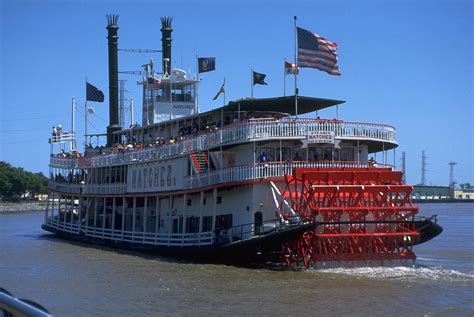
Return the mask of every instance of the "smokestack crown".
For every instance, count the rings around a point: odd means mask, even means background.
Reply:
[[[114,14],[110,14],[106,16],[107,18],[107,29],[112,28],[118,28],[118,20],[119,16]]]

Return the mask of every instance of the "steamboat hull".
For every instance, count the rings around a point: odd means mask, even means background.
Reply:
[[[43,224],[42,229],[54,234],[60,238],[104,246],[131,250],[140,252],[157,254],[167,256],[192,259],[211,260],[216,260],[224,262],[244,263],[249,261],[258,262],[266,262],[268,261],[279,262],[282,255],[282,245],[295,241],[305,232],[314,228],[314,224],[307,224],[295,226],[281,231],[268,233],[262,236],[223,245],[199,246],[178,247],[166,246],[147,245],[140,243],[128,242],[90,237],[83,234],[76,234],[63,231],[51,226]]]
[[[66,232],[45,224],[42,225],[42,229],[52,233],[60,238],[109,247],[131,250],[141,252],[188,259],[207,260],[236,263],[265,262],[281,263],[284,256],[283,249],[284,245],[293,243],[299,239],[301,239],[304,234],[321,226],[328,225],[321,223],[307,223],[276,232],[271,232],[258,237],[223,245],[201,246],[177,247],[149,245],[145,245],[141,243],[128,242],[90,237],[83,234],[77,234]],[[412,244],[417,245],[427,242],[442,233],[443,229],[436,221],[436,217],[409,222],[408,225],[412,225],[418,234],[418,238]]]

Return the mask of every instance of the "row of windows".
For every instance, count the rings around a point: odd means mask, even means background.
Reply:
[[[352,148],[335,149],[334,147],[319,147],[307,149],[305,148],[299,148],[281,147],[281,158],[280,155],[280,147],[260,147],[259,150],[258,155],[262,155],[264,151],[268,161],[283,161],[292,160],[296,161],[303,160],[318,161],[323,160],[327,161],[331,160],[338,161],[355,161],[354,149]]]
[[[215,230],[230,229],[233,225],[233,214],[224,214],[216,217]],[[185,233],[199,233],[199,217],[193,216],[186,217],[185,229]],[[183,233],[183,216],[172,219],[172,233]],[[203,216],[202,219],[202,232],[207,232],[212,231],[212,216]]]

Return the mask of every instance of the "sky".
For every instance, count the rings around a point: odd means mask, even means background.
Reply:
[[[396,151],[395,165],[399,166],[402,151],[406,153],[407,183],[415,184],[421,181],[421,153],[424,149],[427,157],[427,184],[447,185],[449,181],[449,161],[456,161],[454,176],[457,182],[474,184],[473,167],[473,2],[468,0],[292,1],[142,1],[117,1],[0,0],[0,159],[30,171],[48,173],[50,147],[48,141],[53,126],[60,124],[67,130],[71,128],[71,98],[76,97],[76,134],[84,135],[85,79],[106,93],[106,102],[93,104],[97,112],[90,119],[89,133],[104,132],[108,119],[108,75],[106,13],[119,14],[119,48],[161,49],[160,16],[173,16],[173,66],[194,72],[196,55],[216,57],[216,71],[203,74],[199,98],[201,111],[221,106],[223,100],[211,101],[225,78],[227,101],[250,96],[250,68],[266,74],[268,86],[254,86],[255,97],[272,97],[284,95],[283,59],[294,60],[293,16],[297,16],[297,25],[338,43],[339,65],[342,76],[334,76],[312,69],[302,69],[298,81],[300,95],[343,100],[347,102],[338,108],[342,120],[391,124],[396,127],[399,146]],[[139,54],[119,52],[119,71],[137,71],[152,58],[160,65],[161,53]],[[127,80],[127,99],[134,98],[137,118],[141,116],[141,92],[137,76],[121,75],[120,79]],[[334,107],[318,112],[321,118],[335,118]],[[293,78],[287,77],[287,94],[293,87]],[[389,153],[389,163],[393,163],[393,154]]]

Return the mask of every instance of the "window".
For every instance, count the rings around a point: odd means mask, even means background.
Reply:
[[[192,204],[192,200],[191,199],[187,199],[187,206],[191,206]]]
[[[174,218],[173,220],[172,233],[181,233],[183,228],[183,217],[178,217],[180,218]]]
[[[216,229],[228,229],[232,227],[233,223],[233,215],[231,214],[223,214],[225,215],[221,215],[217,216],[216,221]]]
[[[329,148],[324,148],[324,160],[328,161],[332,160],[332,150],[334,149],[327,147]]]
[[[341,161],[354,161],[354,149],[350,148],[345,148],[341,150]]]
[[[286,161],[291,159],[292,158],[291,153],[291,148],[287,147],[282,147],[281,150],[281,159],[280,156],[280,149],[278,148],[277,147],[276,154],[277,161]]]
[[[293,161],[305,161],[307,156],[306,149],[300,148],[295,148],[294,151]]]
[[[217,199],[217,204],[221,204],[222,202],[222,196],[218,196]]]
[[[313,158],[316,162],[317,161],[323,160],[323,148],[317,147],[312,150],[313,154]]]
[[[212,216],[204,216],[202,219],[202,232],[207,232],[212,231]]]
[[[186,217],[186,233],[195,233],[199,232],[199,218],[197,217],[192,216],[190,217]]]

